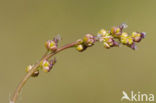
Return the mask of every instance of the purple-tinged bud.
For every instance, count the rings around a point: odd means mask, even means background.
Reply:
[[[104,42],[108,42],[107,43],[110,47],[119,46],[119,43],[112,38],[110,38],[106,41]]]
[[[53,40],[48,40],[45,44],[45,45],[47,49],[53,51],[54,53],[57,49],[57,43]]]
[[[145,36],[144,33],[134,32],[132,34],[133,41],[136,42],[140,42],[143,37]]]
[[[136,50],[137,46],[136,47],[135,43],[134,43],[128,47],[133,48],[131,49]]]
[[[146,32],[142,32],[140,33],[142,38],[145,38],[146,36]]]
[[[111,32],[111,33],[113,37],[120,37],[122,32],[122,31],[120,27],[112,27]]]
[[[94,36],[91,34],[86,34],[84,38],[83,39],[84,45],[88,46],[89,47],[93,45],[94,45],[94,44],[96,40],[95,36]]]
[[[51,60],[50,59],[50,63],[48,72],[50,72],[50,71],[53,67],[56,62],[56,58],[55,58]]]
[[[61,39],[62,39],[60,35],[59,34],[55,36],[53,40],[57,45],[58,43]]]
[[[114,42],[113,38],[108,38],[106,42],[111,46],[115,45],[114,44]]]

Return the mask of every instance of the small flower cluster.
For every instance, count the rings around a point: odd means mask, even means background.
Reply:
[[[115,38],[117,38],[120,42],[121,43],[125,45],[126,45],[134,50],[136,49],[136,42],[140,42],[143,38],[145,38],[146,33],[144,32],[132,32],[132,33],[130,36],[127,32],[123,32],[123,29],[128,26],[124,26],[127,24],[123,24],[117,27],[112,27],[111,32],[110,30],[110,35],[111,35]]]
[[[44,71],[45,72],[50,72],[56,62],[56,58],[49,60],[44,60],[40,62],[40,65],[37,69],[31,76],[33,77],[37,77],[39,75],[39,71],[40,69]],[[53,53],[56,52],[56,51],[58,47],[58,43],[61,39],[62,38],[58,35],[54,38],[52,39],[54,40],[50,40],[46,41],[45,46],[48,51],[49,52]],[[27,73],[33,69],[34,65],[30,65],[26,67],[26,71]]]
[[[103,42],[104,47],[108,49],[108,48],[112,47],[119,46],[119,43],[118,42],[113,39],[115,38],[111,35],[110,31],[107,31],[103,29],[99,31],[97,35],[97,40],[101,42]]]
[[[33,73],[31,76],[33,77],[37,77],[39,75],[39,71],[40,69],[44,71],[45,72],[50,72],[56,62],[56,58],[52,59],[50,61],[46,60],[44,60],[40,62],[40,67],[38,67],[38,69],[34,72]],[[26,67],[26,71],[27,73],[31,70],[33,70],[31,69],[35,66],[34,65],[30,65]]]
[[[105,48],[110,49],[108,48],[115,47],[119,47],[120,44],[126,45],[134,50],[136,49],[136,42],[140,42],[143,38],[145,38],[146,33],[144,32],[132,32],[132,34],[131,35],[127,34],[129,33],[123,32],[123,29],[129,27],[125,24],[121,24],[120,26],[112,27],[113,28],[109,31],[105,30],[106,29],[101,29],[97,34],[97,36],[93,36],[91,37],[95,39],[91,40],[91,44],[94,44],[96,40],[97,41],[102,42]],[[88,36],[84,36],[86,37],[82,40],[80,41],[82,41],[80,45],[77,46],[77,50],[79,51],[83,51],[85,47],[84,46],[85,43],[84,43],[87,39],[88,41]],[[87,42],[86,42],[87,44],[89,43]],[[88,48],[88,45],[87,46]]]
[[[50,51],[55,52],[57,50],[58,46],[58,41],[62,40],[61,39],[60,35],[58,35],[52,40],[48,40],[45,44],[45,46],[49,52]]]
[[[89,47],[93,46],[96,40],[96,37],[94,35],[90,34],[86,34],[83,39],[81,39],[77,40],[77,42],[76,49],[81,52],[85,50]]]
[[[56,58],[53,59],[49,60],[51,61],[45,60],[40,63],[40,65],[41,69],[45,72],[50,72],[50,71],[55,63],[56,63]]]

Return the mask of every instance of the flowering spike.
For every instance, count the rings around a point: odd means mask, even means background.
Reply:
[[[132,35],[127,34],[129,33],[123,32],[123,29],[128,27],[128,25],[124,23],[119,26],[112,27],[110,31],[106,31],[105,29],[101,29],[97,34],[96,39],[96,41],[103,42],[105,48],[111,48],[109,47],[119,46],[119,44],[122,43],[122,44],[126,45],[134,50],[136,49],[136,47],[135,42],[139,42],[144,38],[145,38],[146,33],[144,32],[138,33],[140,32],[133,32]],[[119,41],[121,43],[118,43],[118,42],[114,40],[118,39]]]
[[[41,67],[41,69],[45,72],[50,72],[50,71],[53,67],[56,62],[56,58],[52,59],[49,59],[53,56],[59,52],[71,47],[76,47],[77,50],[81,52],[87,49],[87,48],[92,46],[98,41],[103,43],[104,47],[108,49],[112,47],[119,46],[120,46],[121,43],[134,50],[136,49],[136,42],[140,42],[143,38],[145,38],[146,33],[144,32],[134,32],[130,35],[127,34],[129,33],[123,32],[123,29],[127,27],[127,25],[125,24],[121,24],[121,25],[116,27],[112,27],[110,31],[103,29],[98,32],[97,36],[93,36],[92,34],[86,34],[84,38],[82,39],[80,39],[75,42],[73,42],[62,47],[58,49],[57,50],[58,45],[58,41],[62,40],[58,34],[53,40],[49,40],[45,43],[46,49],[47,47],[48,53],[47,51],[40,60],[39,62],[38,62],[34,65],[29,65],[26,69],[27,74],[17,88],[14,94],[12,99],[11,99],[10,103],[14,103],[16,100],[21,90],[25,83],[28,79],[30,76],[35,77],[39,75],[39,69],[37,68]]]

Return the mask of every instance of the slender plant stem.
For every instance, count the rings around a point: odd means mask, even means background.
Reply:
[[[65,45],[60,48],[59,48],[54,52],[46,51],[44,55],[42,57],[31,69],[24,77],[19,84],[16,89],[11,99],[10,103],[15,103],[21,90],[25,84],[32,75],[33,73],[37,71],[40,66],[40,64],[42,61],[50,59],[51,57],[60,52],[66,49],[74,46],[77,45],[77,47],[76,49],[81,52],[82,51],[91,46],[97,41],[104,43],[104,47],[108,49],[108,48],[113,47],[119,47],[119,45],[120,43],[126,45],[134,50],[136,49],[135,41],[136,42],[140,42],[142,38],[144,38],[146,34],[145,32],[140,32],[142,33],[137,32],[133,32],[132,35],[124,34],[122,30],[127,26],[124,24],[121,25],[116,27],[114,27],[110,30],[112,31],[107,31],[103,29],[99,31],[98,35],[96,36],[95,36],[91,34],[86,34],[82,41],[82,39],[79,40],[81,41],[76,41],[69,44]],[[118,39],[119,41],[118,43],[115,39]],[[122,36],[124,35],[125,37]],[[56,37],[55,39],[57,39]],[[57,46],[56,47],[57,49]]]
[[[11,99],[10,103],[15,103],[21,90],[25,84],[31,76],[37,69],[40,65],[41,60],[42,61],[50,58],[59,52],[71,47],[75,46],[77,43],[78,42],[75,42],[65,45],[62,47],[58,49],[54,52],[48,53],[47,51],[43,56],[39,61],[39,62],[36,63],[32,69],[32,70],[27,73],[21,81],[17,87]]]

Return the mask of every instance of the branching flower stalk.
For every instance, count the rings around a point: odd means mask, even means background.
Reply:
[[[110,49],[108,48],[114,47],[118,47],[122,44],[134,50],[136,49],[136,43],[140,42],[145,36],[147,34],[144,32],[132,32],[131,35],[130,35],[122,30],[128,26],[125,24],[121,24],[121,25],[113,27],[112,27],[110,31],[106,31],[105,29],[101,29],[97,34],[98,35],[87,34],[81,39],[79,39],[76,41],[69,44],[65,45],[62,47],[58,48],[58,43],[61,39],[60,36],[57,36],[52,39],[54,40],[48,40],[45,44],[47,51],[42,57],[36,64],[27,66],[26,69],[27,74],[24,77],[17,87],[11,99],[10,103],[15,103],[18,97],[21,90],[30,77],[36,77],[40,74],[39,73],[41,69],[43,72],[50,72],[56,62],[56,58],[52,58],[54,55],[66,49],[73,47],[75,47],[77,51],[82,52],[88,48],[88,47],[92,47],[95,43],[96,42],[102,42],[105,48]]]

